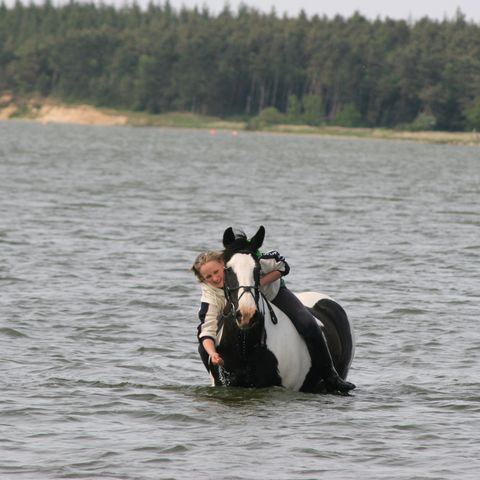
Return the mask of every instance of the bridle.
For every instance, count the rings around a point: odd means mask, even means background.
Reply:
[[[241,298],[247,293],[251,294],[255,302],[256,306],[258,310],[259,304],[260,292],[259,288],[260,278],[260,266],[258,260],[248,251],[242,250],[234,253],[237,254],[248,254],[255,260],[254,277],[254,285],[235,285],[231,280],[231,278],[233,271],[230,267],[225,266],[224,271],[224,290],[227,301],[235,307],[235,303],[238,305]],[[233,293],[237,292],[241,289],[243,289],[239,296],[237,293],[236,303]]]
[[[277,324],[277,318],[269,302],[265,296],[260,290],[260,265],[257,259],[249,251],[241,251],[235,253],[248,253],[254,258],[256,265],[254,271],[254,285],[228,285],[228,278],[232,271],[230,267],[225,267],[224,272],[224,290],[227,301],[227,305],[230,305],[230,310],[229,315],[231,315],[234,319],[236,314],[236,309],[241,298],[247,293],[251,294],[254,300],[257,312],[264,317],[264,311],[262,312],[260,308],[260,299],[263,298],[263,304],[266,305],[269,311],[272,323]],[[240,289],[244,290],[238,295],[233,295],[234,293],[239,291]]]
[[[250,293],[254,299],[256,305],[258,308],[258,303],[260,295],[260,291],[258,285],[250,286],[240,285],[235,287],[231,287],[225,286],[224,289],[226,293],[226,297],[229,302],[234,303],[232,292],[237,292],[241,289],[243,289],[239,296],[237,294],[237,304],[245,293]]]

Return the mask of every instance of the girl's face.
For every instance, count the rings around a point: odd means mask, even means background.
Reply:
[[[224,284],[224,266],[223,262],[217,261],[212,260],[212,261],[207,262],[200,267],[199,270],[202,277],[205,282],[217,288],[223,288]]]

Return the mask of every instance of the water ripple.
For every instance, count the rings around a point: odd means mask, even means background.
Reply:
[[[115,128],[0,122],[0,186],[4,199],[0,204],[1,283],[0,370],[1,476],[6,478],[151,480],[160,478],[299,479],[328,477],[337,480],[389,479],[476,480],[480,467],[478,445],[480,391],[478,381],[480,338],[476,324],[478,316],[478,154],[477,149],[392,142],[243,133],[235,137],[199,131]],[[264,249],[279,249],[292,266],[286,283],[295,291],[318,290],[333,296],[344,306],[356,327],[357,349],[349,378],[359,386],[351,396],[307,395],[276,388],[260,389],[209,388],[209,378],[197,356],[196,329],[200,290],[189,270],[194,255],[205,249],[220,248],[223,229],[232,224],[252,232],[261,223],[268,229]]]

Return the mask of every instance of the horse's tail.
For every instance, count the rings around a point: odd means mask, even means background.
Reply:
[[[345,379],[347,376],[350,365],[353,359],[355,349],[354,334],[352,325],[344,309],[336,302],[330,298],[320,298],[310,309],[313,315],[323,324],[323,328],[335,367],[340,376]]]

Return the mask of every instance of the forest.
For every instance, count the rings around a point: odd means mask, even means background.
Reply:
[[[71,2],[57,7],[47,0],[42,4],[24,4],[19,1],[9,7],[0,2],[0,95],[52,97],[67,102],[84,102],[92,105],[154,113],[186,111],[225,118],[260,119],[266,121],[354,127],[378,127],[417,130],[463,131],[480,129],[480,26],[467,20],[459,10],[453,18],[440,21],[424,18],[417,21],[382,19],[370,20],[357,13],[349,17],[307,16],[302,12],[296,17],[279,16],[274,10],[267,14],[246,6],[233,11],[227,6],[217,15],[204,8],[174,10],[167,1],[141,8],[135,3],[117,7],[100,4]]]

